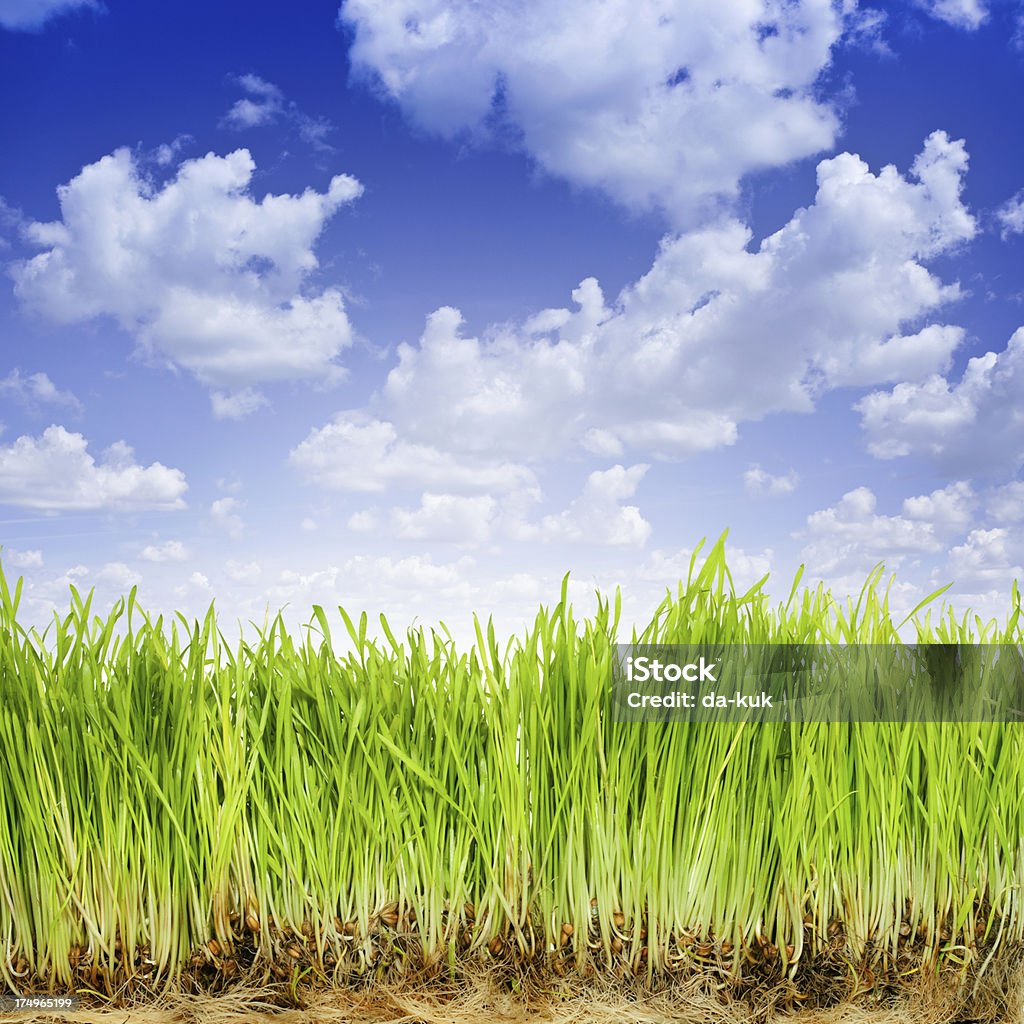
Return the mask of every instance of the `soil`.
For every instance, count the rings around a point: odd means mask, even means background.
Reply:
[[[826,1007],[800,1008],[790,985],[766,986],[745,991],[740,997],[717,988],[708,978],[690,978],[653,993],[630,981],[600,981],[565,978],[532,982],[493,970],[460,977],[456,983],[408,984],[400,987],[372,982],[361,988],[310,989],[254,986],[241,980],[220,994],[166,995],[137,1007],[96,1003],[68,1013],[0,1013],[0,1020],[26,1024],[281,1024],[667,1024],[976,1024],[1024,1024],[1024,964],[1017,960],[992,963],[979,983],[968,985],[956,977],[916,977],[899,986],[850,993]]]

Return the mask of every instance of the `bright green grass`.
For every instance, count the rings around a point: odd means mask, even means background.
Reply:
[[[382,619],[383,643],[367,638],[367,618],[334,620],[351,642],[351,654],[335,656],[329,616],[319,607],[300,642],[276,619],[254,641],[228,645],[210,612],[202,623],[150,621],[129,596],[104,621],[74,590],[70,612],[40,636],[16,623],[20,583],[12,592],[0,574],[0,942],[11,955],[0,968],[10,985],[18,959],[59,986],[70,980],[69,949],[81,945],[102,965],[116,962],[116,948],[150,947],[158,982],[171,983],[194,949],[214,937],[225,951],[232,945],[232,914],[259,918],[261,952],[278,957],[281,928],[311,923],[320,960],[357,968],[372,961],[372,916],[392,901],[413,910],[427,959],[449,958],[472,907],[476,925],[468,955],[485,957],[495,935],[520,956],[558,948],[564,922],[574,925],[577,963],[615,950],[639,972],[680,964],[690,955],[670,938],[688,930],[731,943],[735,970],[760,938],[798,958],[827,941],[829,925],[841,921],[853,959],[896,951],[902,927],[921,931],[921,960],[979,964],[974,941],[1024,939],[1024,730],[1007,724],[619,725],[607,711],[616,635],[620,603],[599,598],[594,618],[579,623],[566,599],[540,612],[527,635],[501,645],[490,626],[477,625],[477,645],[465,653],[437,632],[410,631],[399,639]],[[726,568],[723,538],[660,605],[640,639],[649,642],[817,643],[897,641],[880,570],[871,575],[858,601],[840,607],[822,586],[800,590],[798,577],[786,602],[774,607],[759,584],[739,595]],[[1008,622],[915,619],[919,642],[1021,642],[1020,597],[1015,585]],[[354,942],[340,934],[339,921],[359,923]],[[645,919],[649,956],[641,960],[640,922]],[[595,951],[584,940],[593,921]]]

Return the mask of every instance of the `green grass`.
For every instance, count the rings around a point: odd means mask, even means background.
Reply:
[[[725,562],[723,537],[661,603],[642,635],[619,636],[619,600],[599,598],[592,618],[579,622],[563,593],[523,637],[500,643],[490,624],[477,623],[477,644],[461,653],[445,633],[411,630],[399,638],[382,618],[383,641],[369,639],[367,621],[316,609],[301,640],[289,635],[278,617],[252,641],[226,642],[211,611],[202,622],[150,620],[128,595],[104,619],[72,588],[70,610],[41,636],[16,621],[21,587],[0,580],[0,939],[6,950],[0,972],[13,990],[36,978],[62,989],[85,979],[108,990],[134,974],[156,989],[199,965],[227,975],[240,954],[338,979],[373,968],[414,970],[459,959],[549,959],[554,967],[617,968],[644,975],[721,960],[737,975],[773,957],[784,972],[829,947],[850,961],[980,966],[1001,948],[1024,939],[1024,733],[1017,723],[837,723],[650,725],[616,723],[608,711],[615,641],[662,643],[888,643],[900,640],[879,568],[856,600],[840,606],[821,585],[801,589],[798,575],[784,604],[772,604],[762,582],[737,594]],[[1004,624],[952,615],[914,619],[919,642],[1021,643],[1020,596],[1015,585]]]

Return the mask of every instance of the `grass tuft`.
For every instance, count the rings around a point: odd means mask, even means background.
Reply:
[[[382,617],[383,642],[369,637],[367,620],[338,610],[351,650],[336,654],[329,615],[318,606],[301,642],[276,617],[251,640],[228,644],[211,610],[202,621],[151,619],[138,607],[134,590],[103,617],[72,587],[69,611],[40,634],[17,621],[21,586],[0,582],[0,974],[10,991],[91,991],[116,1000],[180,991],[228,989],[242,977],[296,992],[306,985],[454,978],[473,963],[513,978],[627,978],[652,988],[670,978],[700,977],[739,992],[784,991],[792,1006],[819,1004],[949,971],[971,980],[1024,943],[1024,733],[1017,723],[822,723],[642,725],[614,722],[608,708],[615,643],[898,643],[881,568],[846,605],[797,577],[785,603],[773,604],[761,582],[738,594],[726,564],[723,537],[661,603],[644,631],[619,637],[620,600],[598,596],[594,616],[579,621],[567,598],[567,579],[554,608],[541,608],[527,634],[504,645],[480,621],[473,648],[460,652],[446,633],[420,628],[398,636]],[[1022,643],[1017,587],[1005,624],[914,610],[918,643]]]

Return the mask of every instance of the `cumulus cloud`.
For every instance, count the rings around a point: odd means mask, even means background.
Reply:
[[[123,440],[111,445],[97,461],[88,451],[88,442],[81,434],[69,432],[63,426],[51,425],[38,438],[24,435],[8,446],[0,447],[0,503],[48,510],[98,510],[180,509],[185,505],[183,498],[187,485],[183,472],[156,462],[144,467],[135,462],[133,451]]]
[[[37,568],[43,566],[43,558],[41,550],[35,549],[21,551],[13,548],[4,548],[0,553],[3,561],[16,568]]]
[[[309,290],[306,279],[318,266],[313,246],[329,217],[361,194],[362,186],[349,175],[335,175],[325,193],[309,189],[299,195],[267,195],[256,201],[249,191],[256,164],[244,148],[223,157],[211,154],[181,163],[176,176],[161,185],[146,178],[129,150],[121,149],[86,167],[59,191],[61,221],[30,224],[26,237],[43,251],[31,259],[13,264],[16,292],[26,305],[57,323],[78,323],[109,315],[136,337],[144,353],[192,372],[206,387],[228,389],[214,400],[220,415],[240,415],[260,405],[253,386],[267,381],[337,378],[342,371],[335,360],[352,337],[341,294],[337,289]]]
[[[102,10],[102,5],[95,0],[5,0],[0,6],[0,27],[15,31],[37,31],[42,29],[46,22],[53,18],[76,9],[85,9]]]
[[[394,509],[391,517],[393,535],[403,539],[446,541],[469,545],[484,543],[490,538],[492,527],[498,512],[498,502],[490,495],[433,494],[428,492],[423,494],[419,508],[412,510]]]
[[[470,0],[403,0],[385,5],[368,0],[345,0],[341,14],[354,33],[351,55],[355,72],[370,79],[417,123],[444,136],[496,133],[515,139],[545,171],[580,185],[597,188],[632,207],[661,207],[679,222],[737,195],[739,180],[748,172],[787,163],[830,147],[840,126],[836,114],[814,89],[844,28],[844,10],[828,0],[783,4],[765,0],[737,5],[706,0],[611,0],[596,7],[585,0],[522,0],[485,6]]]
[[[644,519],[637,505],[621,504],[634,495],[649,466],[644,463],[626,468],[619,464],[607,470],[595,471],[589,475],[581,494],[560,514],[545,516],[537,528],[525,526],[519,531],[522,538],[535,536],[545,541],[603,544],[621,546],[643,546],[651,535],[651,524]]]
[[[860,487],[845,493],[836,505],[813,513],[808,517],[803,535],[806,541],[802,556],[812,574],[831,577],[863,573],[874,563],[884,559],[889,568],[894,568],[909,554],[934,553],[941,550],[942,546],[932,522],[906,516],[889,516],[876,514],[877,498],[867,487]]]
[[[954,27],[972,31],[980,27],[988,17],[988,9],[984,0],[917,0],[917,5],[926,11],[933,17]]]
[[[790,470],[782,475],[773,475],[764,470],[759,465],[753,464],[744,472],[744,485],[748,494],[755,497],[765,496],[770,497],[780,496],[792,493],[796,488],[799,482],[799,477],[795,470]]]
[[[633,496],[648,467],[645,463],[627,468],[620,465],[590,473],[580,494],[561,512],[537,518],[531,515],[533,505],[541,499],[539,491],[532,488],[510,491],[496,497],[492,494],[423,493],[418,508],[393,507],[389,510],[364,509],[349,516],[348,527],[355,532],[384,534],[401,539],[446,542],[470,546],[483,544],[502,537],[518,541],[566,542],[599,545],[644,545],[652,529],[635,506],[622,503]]]
[[[146,545],[141,552],[141,557],[147,561],[156,562],[180,562],[188,560],[191,556],[189,551],[181,541],[170,540],[160,544]]]
[[[943,488],[935,490],[929,494],[906,498],[903,503],[903,513],[908,519],[930,522],[937,528],[951,530],[963,530],[971,523],[979,499],[968,481],[957,481]]]
[[[174,594],[180,598],[197,595],[204,597],[213,595],[213,588],[207,575],[198,571],[194,571],[185,582],[174,588]]]
[[[820,395],[833,388],[920,380],[947,367],[964,334],[959,327],[918,322],[961,295],[958,284],[943,282],[924,264],[972,238],[977,226],[960,199],[968,155],[963,144],[938,131],[929,137],[906,177],[891,165],[874,174],[860,158],[846,153],[820,163],[816,201],[753,249],[750,230],[733,219],[665,239],[650,271],[608,304],[596,279],[586,279],[572,294],[576,309],[546,309],[520,323],[494,325],[481,337],[468,336],[458,310],[445,306],[430,315],[418,345],[400,344],[397,363],[372,405],[374,414],[388,425],[388,449],[421,445],[435,464],[446,449],[466,458],[500,458],[520,462],[581,450],[605,457],[674,458],[735,443],[741,424],[780,411],[811,411]],[[352,429],[343,418],[323,436],[341,439]]]
[[[437,563],[428,555],[413,555],[402,558],[387,556],[356,555],[344,560],[341,565],[332,565],[307,573],[290,570],[281,571],[278,581],[268,592],[273,603],[297,602],[307,607],[325,593],[344,593],[348,596],[358,598],[350,607],[365,607],[378,604],[381,591],[397,588],[400,593],[414,599],[427,595],[434,597],[466,596],[470,589],[464,577],[464,571],[475,563],[467,556],[450,563]]]
[[[45,372],[38,372],[24,376],[19,369],[15,368],[4,378],[0,379],[0,397],[11,399],[28,408],[34,409],[40,405],[51,404],[66,407],[79,412],[83,409],[81,403],[72,392],[59,390]]]
[[[1020,554],[1011,550],[1013,545],[1009,531],[1004,528],[971,530],[963,544],[951,548],[946,570],[956,582],[958,589],[1007,591],[1013,579],[1024,580],[1024,570],[1016,559]]]
[[[392,423],[376,419],[359,412],[340,413],[329,425],[313,430],[290,454],[290,463],[307,479],[330,489],[360,492],[379,492],[396,487],[505,492],[516,490],[537,491],[534,474],[527,467],[493,459],[460,460],[435,448],[402,440]]]
[[[925,456],[956,473],[1011,475],[1024,463],[1024,420],[1019,411],[1024,403],[1024,327],[1013,333],[1005,350],[970,359],[958,383],[936,373],[921,382],[904,382],[887,391],[872,392],[857,404],[871,453],[880,458],[890,459],[911,455]]]

